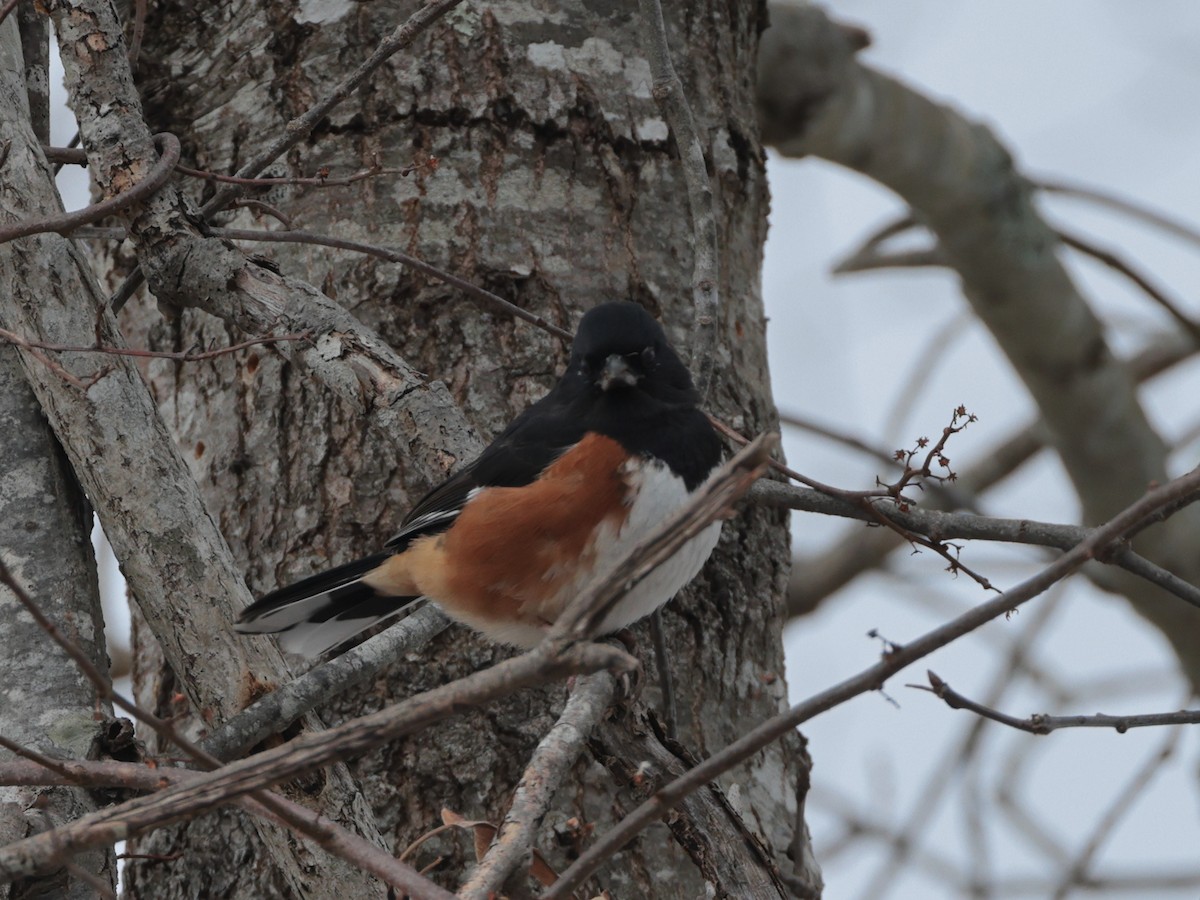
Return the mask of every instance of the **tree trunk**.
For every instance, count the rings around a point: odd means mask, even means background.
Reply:
[[[511,2],[460,7],[347,101],[270,175],[347,174],[377,161],[387,168],[424,164],[408,177],[383,176],[325,189],[273,188],[260,198],[285,211],[297,227],[403,248],[570,329],[582,311],[605,299],[635,299],[661,317],[678,346],[688,338],[692,232],[678,154],[654,101],[637,8],[565,2],[551,12],[540,5]],[[406,448],[385,443],[336,398],[269,350],[201,365],[151,364],[151,386],[253,588],[261,591],[379,547],[426,484],[405,462]],[[165,2],[153,5],[138,75],[152,131],[173,131],[183,139],[186,164],[230,172],[333,84],[416,6],[408,3],[300,4],[272,1],[206,8],[201,22],[190,4]],[[764,9],[751,4],[664,4],[676,62],[699,122],[718,204],[722,252],[719,375],[709,406],[747,434],[774,427],[759,280],[767,207],[764,159],[754,119],[754,57]],[[727,525],[718,552],[696,584],[668,606],[664,615],[684,742],[697,757],[707,755],[779,709],[785,698],[780,630],[789,552],[785,517],[753,506]],[[481,434],[491,435],[550,387],[566,358],[562,343],[521,322],[479,308],[450,288],[394,265],[298,245],[271,250],[282,269],[319,287],[382,335],[410,362],[447,386]],[[440,824],[440,809],[498,822],[530,752],[563,705],[562,687],[519,695],[355,762],[382,832],[398,851]],[[253,840],[219,856],[199,848],[219,846],[233,816],[220,815],[142,844],[185,851],[177,862],[136,868],[129,881],[136,897],[191,897],[201,877],[232,897],[272,896],[271,874],[250,864]],[[797,776],[806,763],[798,738],[771,747],[724,781],[732,808],[791,871]],[[508,654],[455,627],[426,647],[421,659],[399,661],[387,679],[325,711],[328,720],[354,715],[493,663]],[[702,896],[704,877],[661,829],[648,832],[597,877],[616,896]],[[605,830],[634,796],[586,759],[544,823],[541,849],[555,867],[570,861],[579,823]],[[225,324],[196,311],[165,319],[151,305],[134,303],[125,323],[155,345],[177,347],[236,338]],[[467,842],[450,833],[425,843],[412,859],[419,866],[446,855],[434,876],[453,888],[468,867]],[[141,665],[139,695],[155,698],[162,673]],[[643,625],[638,630],[644,658],[651,643]]]
[[[84,651],[101,670],[107,667],[97,582],[90,541],[91,512],[27,382],[16,347],[0,345],[0,555],[9,571],[49,620]],[[102,749],[102,739],[111,720],[111,708],[98,701],[92,685],[6,586],[0,588],[0,734],[24,747],[52,757],[86,758]],[[55,204],[49,172],[38,168],[28,150],[34,141],[27,101],[21,47],[15,18],[0,25],[0,144],[5,144],[6,165],[0,202],[4,223],[47,213]],[[61,824],[97,808],[96,796],[79,789],[0,787],[0,845]],[[20,304],[45,303],[62,284],[44,264],[42,254],[51,243],[61,251],[62,238],[38,236],[0,246],[0,292]],[[111,852],[93,851],[78,857],[76,875],[63,870],[0,887],[0,898],[42,896],[85,899],[95,896],[94,887],[77,875],[80,871],[110,885],[116,875]],[[16,328],[7,316],[0,316],[0,326]],[[10,751],[0,749],[0,758],[10,758]],[[38,360],[26,359],[30,366],[43,366]]]

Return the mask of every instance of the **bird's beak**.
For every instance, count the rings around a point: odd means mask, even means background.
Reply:
[[[598,386],[604,391],[608,391],[615,387],[632,387],[636,385],[639,379],[637,374],[631,367],[623,355],[613,354],[607,357],[603,368],[597,380]]]

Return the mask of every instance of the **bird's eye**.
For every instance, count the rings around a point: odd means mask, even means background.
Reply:
[[[653,367],[656,357],[655,349],[652,347],[647,347],[641,351],[641,361],[644,367],[648,370]]]

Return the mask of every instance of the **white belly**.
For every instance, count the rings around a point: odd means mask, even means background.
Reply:
[[[686,503],[689,496],[682,480],[661,463],[638,460],[627,476],[634,496],[627,518],[614,538],[611,531],[595,544],[601,549],[596,558],[593,578],[606,574],[636,546]],[[715,522],[704,529],[627,593],[601,622],[598,633],[607,634],[636,622],[666,603],[699,573],[720,538],[721,522]],[[577,591],[586,585],[579,584],[573,587]]]

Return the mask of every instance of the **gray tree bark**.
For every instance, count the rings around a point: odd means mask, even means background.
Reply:
[[[107,666],[98,589],[90,541],[91,511],[26,379],[15,347],[0,345],[0,558],[42,611],[102,669]],[[0,735],[50,757],[85,758],[100,751],[112,708],[98,701],[93,687],[5,586],[0,590]],[[0,845],[73,819],[96,808],[95,796],[77,788],[0,788]],[[37,255],[24,243],[0,245],[0,293],[28,297],[53,289]],[[23,76],[24,64],[16,19],[0,25],[0,87],[11,101],[15,115],[10,123],[30,121]],[[85,899],[95,896],[94,886],[66,870],[0,887],[0,897],[50,896]],[[9,171],[0,186],[0,204],[6,224],[28,209],[13,174]],[[112,885],[116,877],[111,852],[89,852],[75,861],[80,870]],[[0,141],[13,140],[9,125],[0,124]],[[10,751],[0,749],[0,758],[11,758]],[[0,317],[0,327],[11,324]]]
[[[305,228],[399,247],[478,283],[569,329],[588,306],[613,297],[638,300],[660,315],[678,346],[688,339],[692,234],[678,157],[654,100],[636,5],[562,4],[559,8],[504,2],[459,8],[343,105],[272,174],[309,175],[324,165],[341,174],[378,160],[390,168],[436,156],[438,169],[321,190],[273,189],[264,197]],[[150,385],[252,587],[260,591],[379,547],[429,477],[344,403],[270,350],[205,365],[151,364]],[[414,4],[308,5],[268,1],[205,9],[201,22],[187,3],[153,6],[138,78],[151,127],[180,135],[188,164],[231,172],[332,84],[414,8]],[[709,405],[744,433],[774,427],[758,279],[768,197],[752,99],[761,6],[665,3],[678,68],[702,128],[718,206],[722,251],[720,374]],[[702,757],[779,709],[784,699],[780,631],[789,546],[783,515],[752,507],[726,526],[722,544],[699,581],[666,609],[665,621],[686,746]],[[411,363],[445,384],[478,431],[491,435],[550,386],[565,360],[565,348],[543,333],[476,307],[448,288],[398,267],[302,246],[271,251],[285,273],[306,279],[377,330]],[[562,689],[523,694],[355,762],[381,830],[398,851],[438,825],[443,806],[468,817],[498,821],[530,752],[562,706]],[[135,897],[191,897],[200,878],[231,898],[279,895],[249,833],[227,849],[232,817],[222,813],[143,843],[144,848],[184,851],[171,865],[132,866],[129,882]],[[724,781],[730,805],[787,870],[795,829],[795,784],[805,759],[797,738],[775,745]],[[365,691],[326,710],[327,719],[346,717],[487,665],[506,654],[455,627]],[[598,882],[618,896],[703,896],[706,877],[664,833],[648,832],[599,875]],[[544,823],[541,849],[555,866],[569,862],[580,824],[606,829],[635,796],[586,759]],[[226,324],[194,310],[166,318],[145,303],[131,305],[125,324],[143,340],[166,348],[237,338]],[[435,877],[454,887],[468,866],[467,848],[452,834],[426,842],[414,858],[418,865],[446,856]],[[167,695],[146,629],[137,628],[139,696],[149,700]],[[800,852],[805,883],[820,883],[809,857]]]
[[[0,558],[42,610],[103,669],[106,665],[99,596],[89,538],[90,511],[25,379],[15,347],[0,347]],[[50,757],[84,759],[99,750],[112,713],[107,704],[98,702],[94,688],[8,589],[0,587],[0,735]],[[97,808],[94,796],[80,789],[0,787],[0,845],[74,819]],[[93,886],[62,869],[47,876],[0,887],[0,898],[48,895],[86,899],[95,895]],[[116,876],[111,852],[91,852],[75,861],[83,870],[111,884]],[[12,278],[23,278],[31,273],[0,248],[0,290],[11,290]],[[0,749],[0,758],[12,758],[9,750]]]

